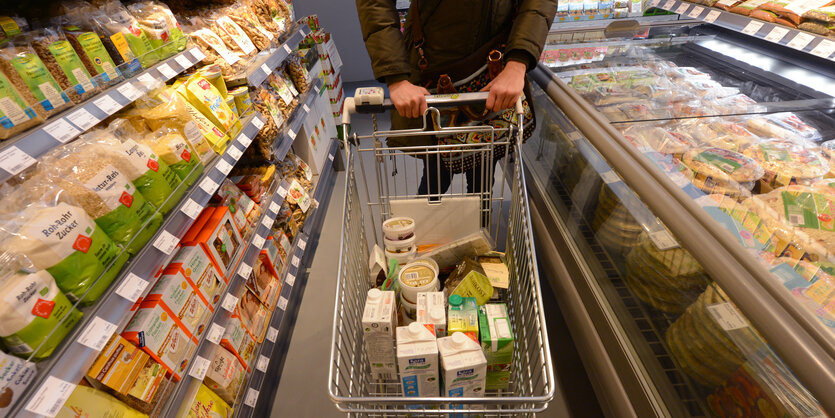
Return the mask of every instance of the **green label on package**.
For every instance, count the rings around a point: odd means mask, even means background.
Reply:
[[[4,74],[0,73],[0,124],[3,128],[10,129],[16,125],[27,121],[36,116],[31,108],[27,106],[24,101]]]
[[[43,103],[45,109],[49,111],[69,101],[62,92],[58,84],[48,71],[44,64],[36,55],[28,52],[17,56],[11,60],[12,65],[22,78],[37,100]]]
[[[835,212],[832,207],[835,203],[831,196],[815,193],[792,193],[785,190],[782,194],[784,209],[786,218],[791,225],[807,228],[818,229],[828,231],[835,231]]]
[[[50,44],[48,48],[70,82],[80,94],[91,91],[94,87],[89,74],[83,66],[83,64],[69,42],[65,40],[61,40]]]
[[[733,158],[729,153],[720,153],[715,150],[711,150],[697,154],[694,160],[712,165],[727,173],[732,173],[743,167],[743,162],[738,159]]]
[[[478,305],[482,305],[488,301],[492,296],[493,292],[493,288],[489,279],[484,275],[476,271],[470,271],[467,275],[455,289],[452,293],[465,297],[471,297],[476,299]]]
[[[107,81],[115,79],[119,76],[116,70],[116,66],[107,52],[101,40],[97,34],[93,32],[87,32],[78,36],[77,39],[83,50],[92,63],[98,74],[104,74]]]

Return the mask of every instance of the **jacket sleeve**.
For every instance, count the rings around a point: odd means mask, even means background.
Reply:
[[[395,0],[356,0],[356,4],[364,41],[371,60],[372,67],[376,80],[383,82],[407,78],[410,73],[408,55],[400,28],[400,21],[396,9]]]
[[[521,0],[517,14],[513,23],[506,51],[507,60],[513,60],[525,63],[529,70],[535,67],[541,55],[548,32],[555,16],[557,5],[557,0]]]

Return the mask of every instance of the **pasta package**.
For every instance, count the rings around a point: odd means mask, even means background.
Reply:
[[[245,69],[245,65],[242,61],[242,57],[236,53],[228,49],[219,35],[212,30],[207,28],[201,28],[190,32],[189,35],[206,57],[200,63],[204,65],[219,65],[223,73],[229,76],[240,72]]]

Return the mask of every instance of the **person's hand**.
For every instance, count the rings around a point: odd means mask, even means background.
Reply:
[[[425,88],[414,85],[407,80],[402,80],[389,85],[390,98],[396,109],[401,116],[408,118],[416,118],[422,116],[427,107],[427,102],[425,96],[430,94]]]
[[[527,69],[525,64],[517,61],[508,61],[501,73],[480,91],[489,91],[486,107],[490,110],[495,112],[506,109],[514,105],[518,98],[522,95],[524,86],[524,78]]]

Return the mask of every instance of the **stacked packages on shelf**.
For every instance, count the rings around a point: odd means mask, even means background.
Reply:
[[[559,22],[564,21],[588,20],[599,19],[622,18],[629,16],[640,16],[643,12],[643,2],[640,0],[559,0],[557,3],[557,14],[555,20]]]
[[[695,3],[715,7],[735,13],[772,23],[804,30],[809,32],[831,37],[835,36],[835,8],[830,0],[777,0],[773,1],[761,0],[687,0]]]
[[[314,48],[320,59],[311,70],[314,77],[323,77],[328,95],[332,114],[336,126],[341,132],[342,114],[344,99],[341,75],[342,62],[331,34],[320,27],[317,15],[312,15],[306,18],[306,22],[311,29],[312,33],[299,48]],[[299,51],[304,54],[305,49]]]

